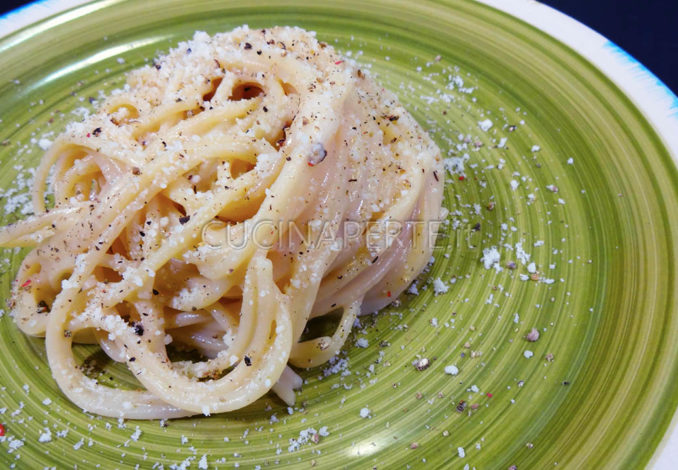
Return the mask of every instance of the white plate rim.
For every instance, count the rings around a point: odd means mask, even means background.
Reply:
[[[674,162],[678,165],[678,98],[657,76],[616,44],[587,26],[567,15],[551,7],[532,0],[474,0],[509,14],[539,29],[573,49],[601,71],[618,86],[642,113],[663,141]],[[669,470],[678,468],[678,409],[673,417],[668,429],[654,453],[646,468],[655,470]]]
[[[533,0],[473,0],[509,14],[539,29],[570,47],[599,69],[629,97],[659,135],[677,165],[678,157],[678,97],[652,72],[616,44],[594,30],[556,9]],[[75,7],[89,3],[89,0],[38,0],[0,16],[0,39],[34,23]],[[669,470],[678,468],[678,409],[648,465],[649,470]],[[105,0],[101,2],[90,2],[93,10],[107,6],[117,0]],[[86,13],[78,10],[78,15]]]

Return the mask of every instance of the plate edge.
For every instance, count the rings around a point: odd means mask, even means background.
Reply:
[[[0,16],[0,32],[1,30],[0,39],[4,38],[21,29],[34,23],[64,11],[81,5],[89,2],[92,0],[35,0],[35,1],[10,11]]]
[[[599,33],[569,16],[549,6],[534,0],[475,0],[519,19],[539,29],[568,46],[585,58],[624,92],[641,112],[666,146],[674,162],[678,165],[678,120],[678,96],[644,65],[616,44]],[[666,470],[678,468],[678,409],[672,419],[666,432],[648,463],[647,469],[658,470]]]
[[[552,36],[570,47],[588,60],[624,91],[654,128],[669,150],[674,162],[678,163],[678,133],[672,133],[670,129],[678,128],[678,97],[655,75],[641,63],[616,44],[582,23],[555,9],[534,0],[474,0],[516,17]],[[36,22],[67,10],[90,2],[92,0],[36,0],[31,3],[8,12],[0,17],[0,39]],[[668,430],[648,464],[648,468],[663,470],[678,467],[678,455],[671,455],[671,448],[678,448],[678,410],[673,417]]]

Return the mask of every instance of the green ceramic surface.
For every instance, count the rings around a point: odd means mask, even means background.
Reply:
[[[306,381],[293,410],[271,395],[236,413],[164,422],[112,420],[86,414],[65,399],[50,376],[42,339],[25,337],[14,325],[7,308],[0,320],[0,421],[6,429],[0,445],[0,467],[115,468],[198,468],[204,455],[208,468],[408,468],[547,469],[642,469],[655,451],[678,405],[678,332],[676,260],[678,237],[678,172],[661,139],[629,99],[592,64],[543,32],[490,7],[467,1],[191,1],[108,1],[85,5],[34,24],[0,40],[0,176],[2,223],[17,220],[20,211],[7,206],[7,192],[23,192],[26,171],[40,160],[40,139],[51,139],[96,98],[122,84],[126,73],[202,30],[214,33],[247,23],[253,28],[292,24],[317,31],[319,38],[348,53],[397,95],[450,158],[469,154],[464,176],[447,174],[445,205],[452,212],[435,249],[435,263],[418,281],[419,296],[406,294],[378,315],[363,317],[341,354],[335,374],[323,367],[299,371]],[[76,347],[91,375],[117,386],[135,386],[126,368],[113,365],[95,347]],[[1,257],[0,297],[6,298],[22,254],[7,249]],[[515,260],[517,269],[487,270],[480,261],[483,248],[498,246],[502,265]],[[290,439],[299,440],[302,430],[324,426],[330,434],[290,450]],[[521,242],[540,274],[535,282],[517,256],[515,244]],[[419,356],[431,360],[430,368],[418,372],[411,364]],[[450,289],[435,296],[432,280],[440,278]],[[535,326],[541,338],[532,344],[523,337]],[[443,372],[449,364],[460,369],[456,377]],[[487,118],[494,126],[486,132],[477,125]],[[367,338],[368,348],[355,347],[357,338]],[[49,428],[52,441],[38,442]],[[460,399],[468,405],[463,412],[456,411]],[[369,417],[361,418],[360,409],[368,407]]]

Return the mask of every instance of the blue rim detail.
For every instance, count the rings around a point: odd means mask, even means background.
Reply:
[[[673,115],[678,117],[678,96],[658,77],[644,65],[630,54],[609,39],[603,47],[609,51],[618,58],[626,62],[638,71],[642,76],[639,78],[645,79],[652,83],[653,86],[662,92],[665,96],[666,100],[671,102],[670,109]]]
[[[0,20],[8,19],[17,14],[26,10],[33,8],[37,5],[42,4],[51,3],[52,0],[34,0],[34,1],[18,7],[7,12],[1,15],[0,16]],[[54,13],[59,13],[58,11]]]
[[[603,47],[620,59],[637,69],[640,76],[635,80],[645,80],[657,89],[665,98],[667,102],[671,102],[669,109],[673,119],[678,120],[678,96],[669,87],[657,76],[638,60],[615,43],[605,37],[606,42]],[[53,0],[33,0],[33,1],[0,15],[0,21],[9,19],[20,13],[34,8],[39,5],[51,4]],[[652,459],[655,459],[662,450],[664,450],[670,439],[672,432],[668,428],[659,445],[655,450]],[[571,18],[583,25],[584,24],[557,9],[552,8],[561,15],[567,18]],[[596,34],[600,34],[588,26],[584,25],[586,29]],[[54,14],[61,13],[61,11],[55,11]],[[549,34],[546,30],[544,33]],[[660,449],[663,445],[664,449]]]
[[[670,109],[674,117],[678,118],[678,96],[657,76],[638,60],[615,43],[606,38],[607,42],[603,47],[641,72],[643,76],[641,79],[646,79],[665,95],[666,99],[671,102]],[[53,0],[35,0],[10,11],[0,16],[0,20],[6,20],[19,13],[33,8],[39,5],[49,4]],[[555,10],[562,15],[568,17],[565,13]],[[594,30],[584,25],[589,30],[598,33]]]

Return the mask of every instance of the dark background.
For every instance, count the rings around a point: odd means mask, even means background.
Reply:
[[[571,16],[592,28],[613,41],[645,65],[678,95],[678,0],[541,0],[541,1]],[[2,1],[0,8],[0,14],[29,2],[13,1]]]

